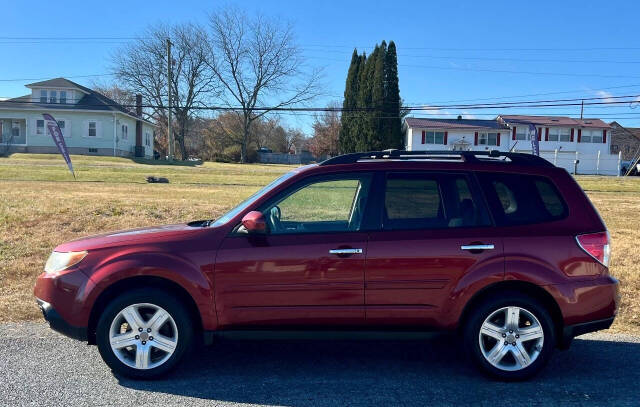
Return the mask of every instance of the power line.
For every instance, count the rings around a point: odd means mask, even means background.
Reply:
[[[640,95],[627,95],[625,96],[603,97],[565,99],[556,99],[525,101],[495,103],[442,105],[404,106],[403,109],[410,111],[436,111],[444,109],[499,109],[577,106],[583,104],[586,106],[596,105],[618,105],[623,104],[638,103]],[[293,107],[271,106],[257,106],[251,109],[257,111],[313,112],[374,112],[380,110],[381,106],[369,106],[347,109],[339,107]],[[242,107],[237,106],[193,106],[192,110],[242,111]],[[103,107],[107,106],[135,108],[136,106],[132,104],[82,104],[86,107]],[[41,105],[39,101],[18,100],[2,101],[3,104],[16,104]],[[165,106],[146,104],[142,108],[165,108]],[[620,99],[628,99],[633,98],[632,100],[617,100]]]
[[[48,80],[52,78],[50,77],[45,77],[43,78],[22,78],[4,79],[0,79],[0,82],[9,82],[30,81],[35,81]],[[112,76],[116,74],[112,73],[104,73],[102,74],[79,75],[66,76],[63,78],[84,78],[93,77]]]
[[[128,40],[145,39],[149,39],[152,37],[125,36],[112,36],[108,37],[100,36],[89,36],[85,37],[81,36],[48,36],[32,37],[10,36],[0,36],[0,40],[14,40],[18,41],[27,40],[46,40],[63,41],[86,40]]]
[[[624,50],[640,50],[640,47],[595,47],[573,48],[552,47],[544,48],[495,48],[473,47],[462,48],[460,47],[404,47],[403,45],[402,49],[413,50],[427,50],[450,51],[500,51],[536,51],[555,52],[576,51],[580,52],[585,51],[594,51],[611,50],[615,51]],[[373,47],[371,45],[365,46],[344,45],[328,44],[303,44],[304,47],[331,48],[369,49]]]
[[[497,69],[481,68],[459,67],[431,65],[398,64],[398,67],[443,70],[447,70],[471,72],[479,72],[517,74],[531,75],[548,76],[577,77],[588,77],[611,78],[630,78],[639,79],[640,76],[628,75],[613,75],[593,73],[554,72],[546,71],[524,71]],[[307,58],[315,59],[328,60],[342,62],[345,60],[325,57],[317,57],[311,56]]]
[[[511,99],[520,97],[543,96],[565,94],[583,92],[586,90],[582,89],[581,90],[569,91],[563,91],[540,93],[527,94],[496,97],[481,98],[469,99],[464,99],[452,100],[433,102],[434,101],[421,103],[424,104],[445,103],[477,101],[494,100]],[[624,85],[612,87],[599,87],[598,90],[611,90],[616,89],[627,88],[640,87],[640,84],[633,84],[629,85]],[[422,104],[420,103],[410,103],[413,104]]]
[[[454,55],[419,55],[399,53],[398,52],[397,57],[410,58],[441,59],[450,60],[468,60],[491,61],[505,61],[535,63],[550,63],[604,63],[627,64],[640,64],[640,61],[630,61],[602,59],[551,59],[529,58],[497,57],[469,57]],[[329,50],[332,54],[339,53],[346,55],[351,55],[350,51]],[[324,50],[303,48],[303,50],[314,52],[327,52]],[[346,62],[350,59],[344,58]]]

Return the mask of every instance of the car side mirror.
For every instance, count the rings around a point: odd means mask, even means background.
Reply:
[[[267,224],[264,216],[261,212],[257,211],[251,211],[243,217],[241,222],[244,227],[248,233],[267,233]]]

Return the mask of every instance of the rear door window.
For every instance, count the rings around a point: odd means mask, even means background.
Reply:
[[[562,219],[567,216],[567,206],[557,189],[550,180],[544,177],[515,174],[491,173],[479,173],[478,176],[497,225],[504,226],[541,223]]]
[[[386,181],[384,203],[383,228],[387,230],[432,229],[483,226],[490,223],[484,209],[473,196],[468,178],[463,174],[459,175],[418,173],[388,173]]]

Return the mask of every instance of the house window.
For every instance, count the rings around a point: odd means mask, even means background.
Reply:
[[[57,91],[53,90],[51,90],[50,93],[50,103],[57,103]]]
[[[57,123],[64,137],[66,137],[65,130],[66,124],[65,120],[58,120]]]
[[[40,103],[47,103],[47,90],[41,90],[40,93]]]
[[[91,137],[96,137],[96,122],[94,121],[92,121],[88,123],[88,136]]]
[[[43,135],[44,133],[44,120],[37,120],[36,123],[36,134],[39,135]]]
[[[151,136],[149,132],[145,132],[145,146],[151,146]]]
[[[530,140],[529,131],[529,127],[519,126],[517,127],[516,128],[516,140]]]
[[[571,142],[570,141],[570,129],[566,128],[549,128],[548,142],[549,141]]]
[[[13,121],[12,124],[12,128],[11,137],[14,138],[19,138],[20,136],[20,122],[18,121]]]
[[[88,149],[89,153],[97,153],[98,151],[98,149],[96,148],[90,148]]]
[[[428,131],[425,133],[425,137],[423,141],[423,144],[444,144],[444,132],[438,132]]]
[[[479,133],[478,142],[479,145],[485,145],[496,146],[497,144],[498,134],[496,133]]]
[[[67,100],[66,93],[66,91],[60,91],[60,103],[62,104],[66,104]]]
[[[127,140],[128,138],[128,126],[123,124],[121,130],[122,128],[122,138],[123,140]]]
[[[582,133],[580,142],[583,143],[602,143],[603,139],[602,130],[582,130]]]

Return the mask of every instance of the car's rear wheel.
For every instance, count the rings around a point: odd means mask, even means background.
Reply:
[[[543,305],[533,298],[516,292],[507,292],[485,301],[478,306],[467,321],[465,328],[465,345],[474,361],[485,373],[503,380],[521,380],[531,377],[540,371],[548,361],[555,345],[554,325],[550,315]]]
[[[97,323],[96,340],[102,358],[114,372],[130,377],[139,378],[153,378],[167,373],[177,364],[191,345],[193,334],[191,318],[184,305],[163,290],[149,288],[136,290],[125,293],[111,301],[106,307]]]

